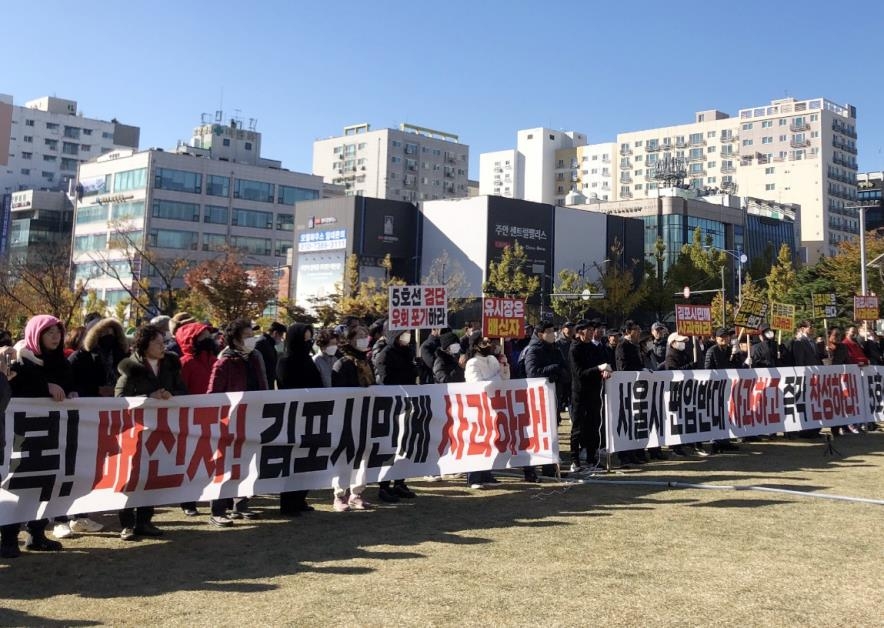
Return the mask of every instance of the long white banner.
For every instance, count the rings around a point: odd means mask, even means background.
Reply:
[[[0,453],[0,525],[59,515],[107,511],[132,506],[167,504],[304,489],[330,488],[336,478],[342,486],[403,478],[559,462],[554,391],[544,378],[493,383],[277,391],[183,396],[166,402],[143,398],[81,399],[56,403],[49,399],[13,399],[5,415],[5,446]]]
[[[793,431],[884,420],[884,367],[862,367],[850,365],[769,369],[666,371],[658,372],[615,372],[606,383],[606,446],[611,452]]]

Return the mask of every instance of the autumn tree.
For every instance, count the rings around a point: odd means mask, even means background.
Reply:
[[[357,257],[354,253],[347,259],[344,281],[342,285],[339,311],[342,316],[353,316],[363,319],[376,319],[386,317],[388,312],[389,286],[406,285],[405,281],[392,275],[392,260],[389,254],[381,261],[380,266],[384,271],[384,280],[372,276],[365,278]]]
[[[663,269],[666,256],[666,246],[662,238],[658,236],[654,247],[653,262],[646,260],[644,265],[645,279],[645,296],[643,302],[643,308],[654,313],[656,321],[663,321],[674,308],[674,294],[682,288],[673,287],[672,282],[668,280],[666,274]]]
[[[586,309],[588,304],[581,297],[584,290],[597,291],[596,287],[586,281],[583,275],[574,270],[564,269],[559,271],[554,289],[554,294],[569,295],[552,297],[550,302],[552,310],[559,316],[567,320],[573,320],[580,317]]]
[[[0,268],[0,293],[8,303],[28,318],[40,314],[49,314],[56,317],[69,327],[77,312],[81,309],[86,290],[84,283],[80,281],[75,283],[70,260],[70,247],[53,243],[28,246],[27,255],[10,255]]]
[[[600,284],[604,297],[593,305],[597,310],[606,316],[610,325],[617,326],[633,313],[644,299],[646,292],[646,285],[640,280],[644,270],[644,264],[639,264],[640,260],[631,260],[631,264],[625,264],[622,259],[623,251],[623,244],[616,238],[610,249],[610,260],[601,278]]]
[[[486,295],[527,298],[539,293],[541,279],[538,275],[527,272],[528,264],[527,254],[522,246],[516,241],[513,247],[505,246],[499,262],[490,262],[487,271],[487,280],[483,286],[483,291]]]
[[[137,312],[151,316],[157,313],[172,315],[180,309],[178,301],[181,296],[181,283],[186,272],[193,264],[187,257],[164,257],[144,245],[143,234],[140,230],[133,230],[124,223],[111,224],[112,230],[107,251],[97,251],[90,254],[90,259],[95,263],[102,274],[115,280],[122,290],[126,292],[129,300],[136,311],[132,313],[137,317]]]
[[[213,320],[220,323],[225,323],[239,318],[254,319],[259,317],[267,305],[277,295],[277,286],[273,269],[266,267],[247,269],[241,264],[241,254],[236,249],[228,248],[217,258],[205,261],[188,271],[184,277],[187,287],[205,299]]]
[[[296,305],[294,301],[286,298],[278,299],[277,306],[277,318],[285,321],[289,323],[303,323],[313,325],[320,321],[318,317],[309,313],[303,306]]]
[[[433,260],[427,273],[422,278],[421,285],[430,286],[446,286],[448,296],[448,311],[452,313],[462,310],[469,300],[468,293],[471,287],[468,282],[463,268],[459,261],[451,259],[447,250],[443,250],[441,254]]]
[[[791,249],[785,242],[781,246],[777,256],[776,263],[771,267],[767,277],[767,286],[766,295],[769,303],[791,303],[785,300],[789,292],[796,282],[797,274],[793,262]]]

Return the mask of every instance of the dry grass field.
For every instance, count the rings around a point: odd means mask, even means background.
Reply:
[[[527,484],[509,476],[494,490],[471,491],[460,481],[413,484],[419,498],[367,512],[334,513],[328,491],[311,495],[317,511],[289,521],[275,516],[271,497],[253,500],[265,518],[221,530],[208,526],[207,515],[188,519],[176,508],[163,508],[156,519],[167,533],[160,539],[126,543],[118,540],[116,516],[99,517],[111,531],[68,539],[61,555],[29,554],[0,563],[0,625],[182,625],[257,626],[264,625],[655,626],[884,626],[884,506],[770,493],[669,488],[656,486]],[[826,457],[822,442],[776,440],[742,445],[739,452],[705,458],[670,460],[599,477],[605,480],[672,480],[731,485],[761,485],[878,499],[884,498],[884,432],[836,440],[841,456]]]

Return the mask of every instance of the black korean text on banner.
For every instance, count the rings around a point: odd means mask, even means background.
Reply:
[[[675,306],[676,322],[676,329],[678,333],[687,336],[713,336],[711,306],[707,305],[677,305]]]
[[[812,295],[813,318],[816,320],[835,318],[838,316],[837,297],[836,293],[817,293]]]
[[[772,330],[790,332],[795,329],[795,306],[789,304],[773,303],[770,318],[770,325]]]
[[[731,438],[843,425],[869,420],[863,417],[884,415],[883,369],[850,366],[842,366],[710,371],[706,370],[639,373],[616,372],[606,383],[607,445],[612,452],[654,446],[666,446],[724,438]]]
[[[447,291],[446,286],[390,286],[388,293],[388,328],[397,331],[419,328],[440,328],[448,326]]]
[[[854,321],[876,321],[879,317],[879,306],[878,297],[866,295],[864,296],[854,296]]]
[[[488,297],[482,300],[483,305],[482,322],[483,336],[491,338],[520,338],[524,336],[525,330],[525,299]]]
[[[0,476],[0,524],[82,512],[102,512],[130,506],[176,503],[290,490],[328,488],[336,478],[342,485],[488,469],[553,463],[558,460],[554,392],[545,379],[491,383],[279,391],[183,396],[165,402],[141,398],[69,400],[59,404],[49,399],[13,400],[9,406]]]
[[[735,326],[756,330],[760,328],[764,322],[768,309],[768,303],[764,301],[749,299],[742,299],[740,306],[734,318],[735,322]]]

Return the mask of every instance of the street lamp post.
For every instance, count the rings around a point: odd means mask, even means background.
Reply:
[[[720,249],[715,249],[727,254],[738,263],[737,277],[738,281],[738,290],[737,301],[738,307],[741,306],[742,292],[742,265],[747,262],[748,258],[741,249],[734,250]],[[724,266],[721,267],[722,289],[722,298],[724,298],[725,281],[724,278]],[[716,247],[704,247],[712,249]]]

